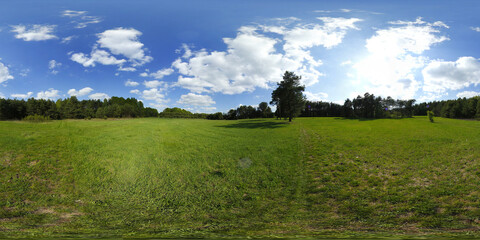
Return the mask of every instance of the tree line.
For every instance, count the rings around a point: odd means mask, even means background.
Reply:
[[[414,114],[415,99],[405,100],[396,100],[390,97],[383,98],[367,92],[362,96],[359,95],[355,98],[351,100],[347,98],[343,105],[335,103],[318,101],[319,102],[306,101],[305,107],[301,111],[300,117],[335,117],[358,118],[395,118],[412,117]]]
[[[272,111],[267,102],[261,102],[256,108],[252,106],[247,106],[243,105],[238,107],[239,108],[229,110],[228,113],[217,112],[213,114],[208,115],[207,119],[214,120],[223,120],[221,119],[228,120],[246,119],[259,118],[272,118],[274,115]]]
[[[27,100],[9,99],[0,98],[0,120],[21,120],[28,116],[38,115],[48,117],[51,119],[79,119],[102,118],[120,118],[127,117],[131,118],[140,117],[158,117],[158,111],[152,108],[144,107],[142,102],[134,98],[113,97],[109,99],[99,100],[84,100],[80,101],[74,96],[69,98],[59,99],[56,101],[41,99],[37,99],[31,98]]]
[[[434,101],[426,103],[422,103],[414,106],[414,115],[427,115],[427,111],[432,111],[435,116],[439,116],[447,118],[458,118],[467,119],[480,118],[480,96],[477,96],[469,98],[460,98],[453,100]]]
[[[272,111],[267,102],[261,102],[258,107],[248,106],[243,105],[238,107],[239,108],[229,110],[227,113],[217,112],[212,114],[200,113],[193,113],[187,110],[176,107],[172,108],[165,108],[159,115],[160,118],[195,118],[199,119],[222,120],[234,120],[241,119],[264,118],[272,118],[274,115]]]

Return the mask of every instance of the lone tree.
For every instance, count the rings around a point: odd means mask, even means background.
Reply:
[[[272,101],[269,103],[277,106],[276,116],[278,117],[288,118],[290,123],[295,116],[299,115],[305,104],[305,97],[302,92],[305,90],[305,86],[300,85],[300,81],[301,77],[296,75],[292,72],[286,71],[283,76],[283,81],[277,83],[278,87],[272,93]]]

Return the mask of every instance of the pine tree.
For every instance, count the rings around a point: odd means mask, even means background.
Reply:
[[[286,71],[283,77],[283,81],[277,83],[278,87],[272,93],[272,101],[269,103],[277,106],[277,117],[289,118],[290,123],[293,118],[299,115],[305,104],[305,97],[302,92],[304,91],[306,86],[300,85],[300,81],[301,77],[296,75],[292,72]]]

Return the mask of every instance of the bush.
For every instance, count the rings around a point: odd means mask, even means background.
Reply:
[[[433,116],[434,118],[434,114],[433,111],[427,111],[427,115],[431,123],[432,122],[433,124],[434,121]]]
[[[30,115],[22,119],[25,121],[34,122],[44,122],[51,121],[50,117],[48,116],[39,115],[35,114],[36,115]]]

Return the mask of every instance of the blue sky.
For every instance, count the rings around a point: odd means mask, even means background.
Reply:
[[[262,101],[270,101],[271,93],[286,70],[301,75],[308,99],[342,103],[347,98],[352,98],[365,92],[402,99],[416,98],[418,102],[480,95],[480,18],[478,1],[219,1],[20,1],[0,1],[0,98],[42,98],[55,100],[75,95],[80,99],[101,99],[113,96],[134,97],[143,101],[145,105],[161,110],[166,107],[180,107],[196,112],[225,112],[240,105],[257,105]]]

